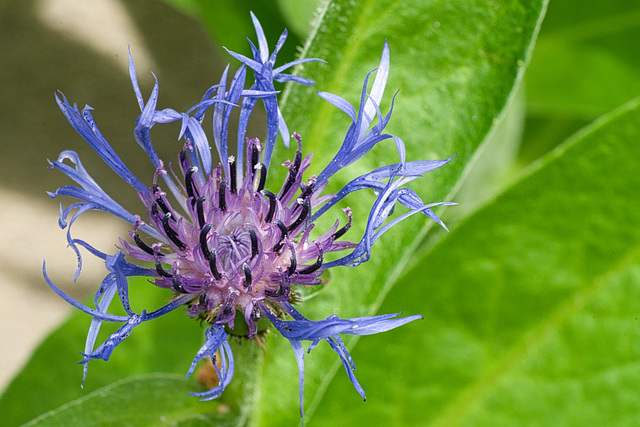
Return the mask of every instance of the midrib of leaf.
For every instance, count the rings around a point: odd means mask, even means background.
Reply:
[[[595,277],[592,284],[567,297],[566,300],[540,322],[531,328],[499,359],[494,362],[478,380],[468,386],[443,410],[441,416],[432,422],[434,426],[447,426],[460,425],[471,409],[475,408],[490,395],[493,389],[500,383],[501,379],[516,370],[527,356],[537,352],[541,345],[550,334],[556,331],[569,320],[575,314],[582,310],[592,297],[607,284],[610,277],[637,263],[640,259],[640,244],[635,244],[628,250],[618,263],[612,265],[610,269],[602,272],[599,276]]]
[[[403,273],[416,264],[420,258],[408,256],[417,252],[420,244],[434,225],[433,221],[428,221],[421,227],[415,237],[402,253],[394,267],[387,276],[375,302],[369,306],[366,315],[374,315],[378,310]],[[480,154],[481,148],[489,138],[498,121],[502,119],[509,105],[513,101],[523,77],[526,66],[522,66],[519,70],[512,89],[501,111],[500,116],[485,136],[470,161],[461,172],[460,178],[444,200],[452,200],[463,184],[468,172],[475,160]],[[336,359],[318,387],[313,400],[305,411],[307,421],[310,421],[338,370],[342,367],[342,363]],[[541,13],[536,24],[531,40],[525,51],[525,64],[529,63],[538,34],[548,5],[548,1],[544,1],[541,9]],[[360,340],[360,336],[353,336],[346,345],[351,352]],[[344,71],[346,61],[342,60],[340,71]],[[460,98],[458,103],[453,105],[462,105],[466,99]],[[362,24],[364,20],[360,19],[357,24]],[[443,207],[439,212],[443,212],[447,207]],[[501,17],[496,15],[494,22]],[[352,58],[354,51],[350,50]],[[434,248],[432,243],[429,248]],[[474,213],[470,211],[469,216]],[[343,72],[337,75],[344,75]],[[321,110],[325,112],[325,107]]]

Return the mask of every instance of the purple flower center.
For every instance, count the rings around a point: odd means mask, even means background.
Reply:
[[[221,164],[208,176],[204,176],[196,165],[192,164],[191,145],[188,140],[180,157],[182,191],[186,204],[178,210],[158,183],[158,178],[168,173],[162,165],[157,171],[153,187],[139,193],[147,209],[148,224],[138,221],[130,234],[135,246],[121,239],[123,251],[135,259],[155,262],[157,278],[153,282],[160,287],[174,290],[176,297],[188,294],[194,297],[187,310],[191,316],[199,316],[209,322],[226,325],[232,330],[236,312],[242,313],[248,326],[250,339],[257,333],[257,322],[260,317],[258,303],[265,302],[277,312],[284,312],[282,304],[291,298],[291,285],[319,285],[324,254],[357,246],[350,242],[336,242],[351,226],[351,217],[347,210],[348,223],[338,230],[338,222],[326,233],[312,240],[309,235],[313,225],[309,212],[318,199],[314,189],[315,177],[311,177],[305,185],[302,181],[303,172],[309,167],[311,156],[302,159],[300,138],[296,135],[299,145],[293,162],[286,162],[289,172],[278,194],[264,189],[266,168],[259,160],[261,147],[257,139],[247,140],[246,175],[238,179],[235,158],[230,156],[227,164],[229,180],[223,177],[223,168]],[[165,243],[156,242],[149,244],[142,241],[136,230],[143,225],[150,226],[165,238]]]

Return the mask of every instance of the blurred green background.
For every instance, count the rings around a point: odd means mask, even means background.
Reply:
[[[391,74],[385,109],[394,90],[401,89],[390,128],[408,143],[410,159],[457,157],[449,169],[414,185],[426,200],[452,199],[461,205],[440,213],[452,232],[448,235],[416,221],[388,233],[374,249],[372,262],[355,271],[333,272],[326,293],[302,306],[302,313],[318,319],[335,312],[345,317],[403,310],[405,314],[422,313],[426,320],[377,337],[348,340],[369,400],[364,404],[352,388],[333,354],[319,348],[307,356],[307,424],[472,425],[633,425],[639,412],[640,350],[637,345],[640,305],[638,157],[640,74],[640,5],[637,0],[551,0],[532,54],[527,47],[546,3],[530,1],[419,1],[409,6],[397,1],[345,2],[173,0],[153,1],[6,0],[0,3],[0,80],[4,111],[0,114],[3,238],[0,275],[4,297],[0,299],[1,387],[8,387],[0,402],[5,425],[19,425],[68,401],[92,394],[40,421],[46,425],[91,415],[94,425],[116,424],[130,416],[166,414],[162,420],[182,425],[221,424],[289,425],[297,424],[297,372],[289,344],[272,334],[265,355],[246,345],[236,346],[236,379],[219,402],[200,403],[185,393],[195,385],[181,380],[204,332],[180,312],[138,330],[116,350],[110,363],[92,363],[85,392],[78,387],[81,371],[76,363],[89,320],[79,314],[41,346],[22,374],[9,386],[39,341],[58,326],[71,311],[44,285],[40,266],[44,257],[57,283],[71,282],[75,259],[57,226],[57,204],[44,193],[69,182],[45,167],[64,149],[75,149],[97,181],[127,207],[134,209],[138,199],[72,130],[53,101],[54,90],[62,90],[72,102],[93,105],[100,130],[141,178],[154,173],[149,162],[134,162],[142,153],[131,137],[138,108],[127,73],[127,44],[131,49],[145,94],[152,88],[152,70],[160,81],[160,106],[186,110],[215,82],[228,62],[236,65],[220,46],[248,54],[247,37],[255,41],[249,9],[259,17],[272,47],[285,26],[291,33],[278,63],[294,59],[310,33],[316,37],[308,52],[330,60],[328,66],[306,67],[302,74],[318,81],[317,88],[356,100],[365,73],[376,66],[385,37],[391,45]],[[315,101],[306,103],[311,90],[296,89],[286,94],[290,130],[300,130],[321,164],[338,148],[333,127],[346,128],[344,119]],[[96,214],[78,225],[76,233],[109,250],[127,228]],[[89,262],[79,284],[64,288],[77,297],[89,296],[103,275],[103,266]],[[171,159],[177,153],[176,126],[153,131],[160,157]],[[389,145],[339,179],[336,186],[388,158]],[[135,283],[137,307],[165,297]],[[134,425],[162,424],[153,417],[130,421]],[[317,33],[312,22],[317,5],[322,7]]]

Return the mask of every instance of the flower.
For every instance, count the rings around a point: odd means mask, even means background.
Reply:
[[[266,189],[266,180],[278,132],[288,144],[288,131],[280,110],[274,81],[313,84],[311,80],[282,73],[289,67],[316,59],[302,59],[275,68],[277,54],[287,37],[284,31],[271,56],[258,18],[251,14],[258,37],[258,48],[251,44],[254,59],[232,52],[228,52],[242,63],[227,88],[229,66],[218,83],[206,92],[200,101],[184,114],[171,109],[157,110],[158,81],[146,102],[139,87],[133,62],[130,55],[130,76],[141,111],[134,129],[135,138],[156,168],[150,187],[132,173],[95,126],[89,105],[81,111],[62,94],[56,94],[56,102],[71,125],[121,178],[136,191],[142,202],[141,214],[130,213],[114,200],[88,174],[75,151],[63,151],[50,168],[61,171],[78,184],[58,188],[50,197],[66,196],[78,200],[60,211],[59,226],[69,230],[80,215],[89,210],[106,211],[132,225],[128,238],[121,238],[117,253],[110,255],[67,233],[67,241],[78,257],[77,279],[82,266],[81,248],[104,260],[108,272],[95,295],[95,309],[87,306],[67,295],[49,279],[43,263],[43,274],[50,287],[70,304],[93,317],[83,353],[84,380],[90,359],[108,360],[113,350],[140,324],[184,306],[188,315],[208,323],[205,341],[188,369],[189,378],[200,359],[219,357],[219,366],[214,364],[220,383],[209,391],[193,394],[207,400],[219,397],[231,380],[235,367],[229,336],[246,324],[248,340],[260,337],[259,321],[266,318],[291,343],[299,366],[301,414],[303,406],[304,353],[301,341],[311,341],[308,352],[323,339],[338,354],[353,385],[364,399],[365,394],[354,375],[355,366],[339,334],[366,335],[387,331],[421,318],[420,314],[404,317],[392,314],[346,319],[333,315],[320,321],[307,320],[295,307],[298,286],[319,286],[324,270],[340,266],[356,266],[370,258],[372,244],[393,226],[413,214],[421,213],[445,227],[430,208],[451,203],[424,204],[418,195],[403,185],[451,160],[406,162],[403,140],[384,132],[392,111],[383,116],[379,108],[389,72],[389,48],[385,41],[379,67],[368,74],[363,85],[359,110],[339,96],[319,91],[320,96],[347,114],[352,122],[336,155],[318,175],[302,178],[311,164],[311,155],[303,156],[301,136],[291,135],[298,145],[293,160],[282,163],[289,171],[280,189]],[[350,193],[370,188],[377,196],[370,211],[363,236],[356,244],[343,239],[353,221],[350,209],[343,209],[345,220],[336,220],[332,227],[317,233],[316,221]],[[335,194],[322,193],[333,175],[368,153],[379,142],[392,138],[399,155],[399,163],[382,166],[351,181]],[[136,313],[129,306],[128,277],[148,277],[150,282],[173,293],[168,303],[156,311]],[[168,166],[158,157],[149,136],[153,125],[178,121],[182,123],[179,139],[184,141],[176,166]],[[257,101],[263,101],[267,116],[266,142],[246,137],[247,122]],[[229,156],[227,146],[230,114],[239,107],[238,155]],[[213,140],[221,163],[214,167],[209,141],[202,125],[207,111],[213,110]],[[124,324],[103,343],[95,347],[98,332],[104,321]],[[116,293],[127,315],[110,314],[108,309]],[[398,202],[409,211],[387,222]],[[244,88],[248,68],[256,80],[249,89]],[[375,70],[372,88],[367,93],[368,81]],[[324,257],[332,253],[340,254],[327,262]]]

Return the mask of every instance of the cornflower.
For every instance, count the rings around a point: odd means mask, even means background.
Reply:
[[[71,305],[92,316],[82,360],[84,381],[90,359],[108,360],[116,347],[139,325],[184,306],[187,314],[208,324],[206,340],[193,359],[186,376],[190,377],[201,358],[212,358],[219,382],[212,390],[192,394],[206,400],[218,398],[232,379],[235,367],[229,336],[244,328],[248,339],[259,341],[261,331],[257,322],[266,318],[292,345],[299,368],[300,411],[303,412],[304,351],[302,341],[311,341],[308,352],[323,339],[336,352],[357,392],[364,398],[365,394],[354,374],[355,365],[339,334],[366,335],[384,332],[423,317],[419,315],[404,317],[392,314],[343,319],[333,314],[323,320],[308,320],[293,305],[300,300],[298,288],[318,286],[325,270],[341,266],[356,266],[369,259],[372,245],[391,227],[413,214],[422,213],[447,229],[430,208],[451,203],[424,204],[417,194],[403,185],[447,163],[450,159],[434,161],[405,161],[405,145],[399,137],[384,133],[394,104],[384,117],[379,108],[389,72],[389,48],[385,41],[379,67],[368,74],[364,81],[358,110],[340,96],[318,91],[319,95],[349,116],[352,122],[336,155],[318,174],[302,179],[311,163],[311,155],[302,156],[302,137],[292,134],[297,146],[293,160],[282,163],[289,170],[280,190],[264,188],[278,132],[288,146],[288,131],[278,105],[278,95],[273,82],[292,82],[307,85],[315,82],[283,72],[296,65],[320,59],[300,59],[275,68],[277,54],[286,40],[286,29],[271,54],[258,19],[251,13],[259,44],[251,44],[253,59],[230,51],[230,55],[242,62],[227,88],[229,66],[218,83],[209,89],[199,102],[183,114],[171,109],[157,110],[158,81],[146,102],[139,87],[131,55],[129,61],[130,77],[141,112],[134,129],[135,138],[156,168],[151,185],[144,184],[129,169],[96,127],[88,105],[81,111],[61,93],[55,95],[57,103],[71,125],[110,167],[137,192],[144,209],[143,215],[131,213],[109,196],[85,170],[76,152],[64,150],[50,166],[71,178],[79,186],[65,186],[48,195],[70,197],[78,200],[60,211],[59,226],[68,229],[67,241],[78,257],[76,280],[82,267],[81,248],[104,260],[108,272],[95,294],[95,309],[70,297],[50,280],[43,263],[43,274],[50,287]],[[70,228],[80,215],[90,210],[105,211],[129,223],[132,229],[114,254],[108,254],[71,235]],[[336,220],[332,227],[316,235],[316,221],[350,193],[370,188],[377,197],[370,210],[363,236],[355,243],[343,239],[353,222],[351,210],[343,209],[346,220]],[[368,153],[379,141],[392,139],[399,154],[399,163],[382,166],[351,181],[335,194],[322,193],[333,175]],[[155,311],[135,313],[129,305],[128,277],[149,277],[149,282],[172,293],[168,303]],[[180,121],[181,125],[179,139],[184,141],[176,167],[166,166],[156,153],[149,134],[153,125]],[[266,113],[266,142],[246,136],[247,124],[256,102],[263,101]],[[229,155],[227,145],[231,112],[240,108],[236,156]],[[210,144],[202,124],[207,111],[213,110],[212,135],[220,162],[214,167]],[[99,346],[95,346],[101,323],[119,322],[123,325]],[[115,315],[107,312],[116,294],[127,315]],[[387,222],[397,203],[409,208],[407,212]],[[247,70],[254,74],[254,84],[245,89]],[[369,77],[376,72],[371,91],[367,92]],[[328,262],[324,257],[334,252],[340,255]]]

